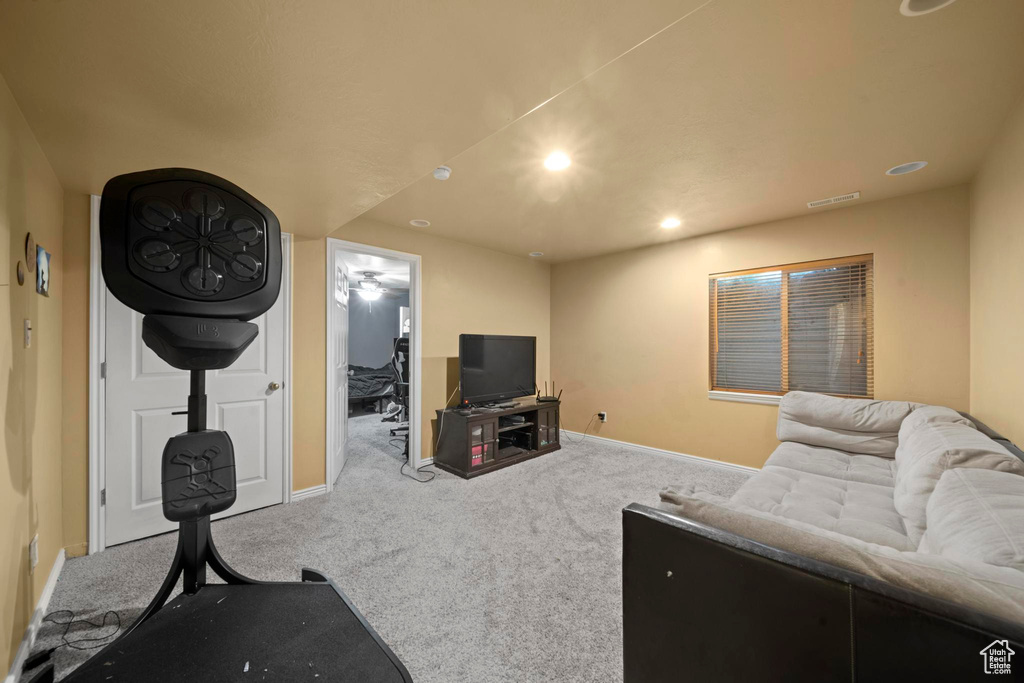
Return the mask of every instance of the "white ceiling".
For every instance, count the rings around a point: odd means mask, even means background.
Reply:
[[[410,271],[408,262],[383,258],[378,256],[348,252],[341,252],[349,271],[349,280],[353,285],[363,278],[363,272],[374,272],[377,279],[388,289],[408,289],[410,285]]]

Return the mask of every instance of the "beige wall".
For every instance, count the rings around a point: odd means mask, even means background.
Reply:
[[[0,77],[0,272],[0,316],[5,322],[0,331],[0,410],[4,423],[4,437],[0,445],[0,663],[8,668],[62,544],[61,489],[61,409],[62,189],[6,85]],[[35,272],[27,273],[25,285],[18,286],[14,264],[25,259],[24,241],[27,231],[52,254],[50,298],[35,294]],[[39,565],[30,573],[27,548],[33,535],[39,534]],[[31,319],[34,330],[31,348],[25,350],[22,340],[24,319]]]
[[[88,387],[90,240],[90,195],[67,192],[64,197],[64,225],[63,242],[64,264],[63,279],[64,283],[62,373],[64,380],[62,388],[62,429],[63,533],[68,556],[72,557],[85,554],[88,546]]]
[[[1019,444],[1024,444],[1024,421],[1021,410],[1024,399],[1024,99],[1022,99],[993,145],[971,189],[971,411],[981,420]]]
[[[550,270],[548,265],[429,235],[429,231],[404,230],[367,219],[358,219],[333,232],[330,237],[421,255],[422,259],[423,312],[422,456],[432,457],[435,410],[443,406],[452,389],[447,388],[447,360],[458,355],[458,334],[465,333],[521,334],[537,336],[537,374],[541,381],[550,374]],[[325,240],[295,243],[294,367],[294,487],[298,489],[324,483],[326,365],[325,360]]]
[[[550,376],[549,267],[545,264],[359,218],[334,232],[331,237],[417,254],[422,256],[423,300],[423,456],[432,456],[433,413],[447,398],[446,360],[458,354],[458,335],[462,332],[534,335],[538,337],[538,379]],[[69,296],[64,315],[64,414],[63,473],[65,483],[63,521],[65,541],[70,554],[82,554],[87,544],[88,360],[89,197],[70,193],[64,198],[66,231],[63,242],[68,258],[65,268]],[[296,237],[293,243],[293,485],[295,491],[325,483],[325,417],[326,361],[325,342],[326,240]]]
[[[326,328],[325,300],[326,244],[325,239],[306,239],[295,237],[293,248],[293,490],[300,490],[325,483],[325,460]]]
[[[710,273],[873,252],[875,267],[875,385],[877,398],[914,400],[967,409],[969,397],[968,187],[960,186],[895,199],[859,205],[556,266],[552,270],[552,363],[556,379],[564,389],[562,417],[566,428],[582,431],[595,411],[608,410],[610,420],[595,430],[604,437],[758,467],[775,447],[776,407],[713,401],[708,399],[708,277]]]

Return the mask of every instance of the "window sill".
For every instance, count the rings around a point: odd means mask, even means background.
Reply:
[[[723,401],[769,405],[778,405],[783,397],[778,395],[734,392],[732,391],[709,390],[709,399]]]

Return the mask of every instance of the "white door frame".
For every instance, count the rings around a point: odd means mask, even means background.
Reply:
[[[336,307],[332,305],[334,294],[334,266],[336,253],[342,251],[359,253],[407,262],[410,268],[410,310],[412,337],[411,342],[409,440],[408,465],[415,470],[425,464],[421,462],[421,454],[422,334],[422,284],[421,257],[417,255],[328,237],[326,253],[326,370],[334,367],[334,345],[331,338]],[[327,371],[325,420],[326,430],[325,458],[326,490],[330,492],[339,473],[334,471],[333,455],[331,447],[334,438],[333,415],[337,387],[335,373]]]
[[[106,286],[101,267],[101,249],[99,231],[100,196],[90,195],[90,275],[89,338],[88,483],[88,553],[93,554],[105,550],[105,506],[101,504],[100,492],[105,488],[105,385],[103,368],[105,361]],[[284,343],[284,368],[282,386],[284,406],[283,502],[290,503],[292,495],[292,297],[292,234],[282,233],[282,261],[286,266],[288,276],[282,278],[280,294],[284,302],[283,312],[286,328]]]

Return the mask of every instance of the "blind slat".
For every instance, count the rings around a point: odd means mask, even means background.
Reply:
[[[709,299],[711,338],[711,386],[717,388],[781,393],[783,387],[847,396],[873,396],[873,257],[868,255],[770,268],[751,273],[712,275],[709,281]]]

